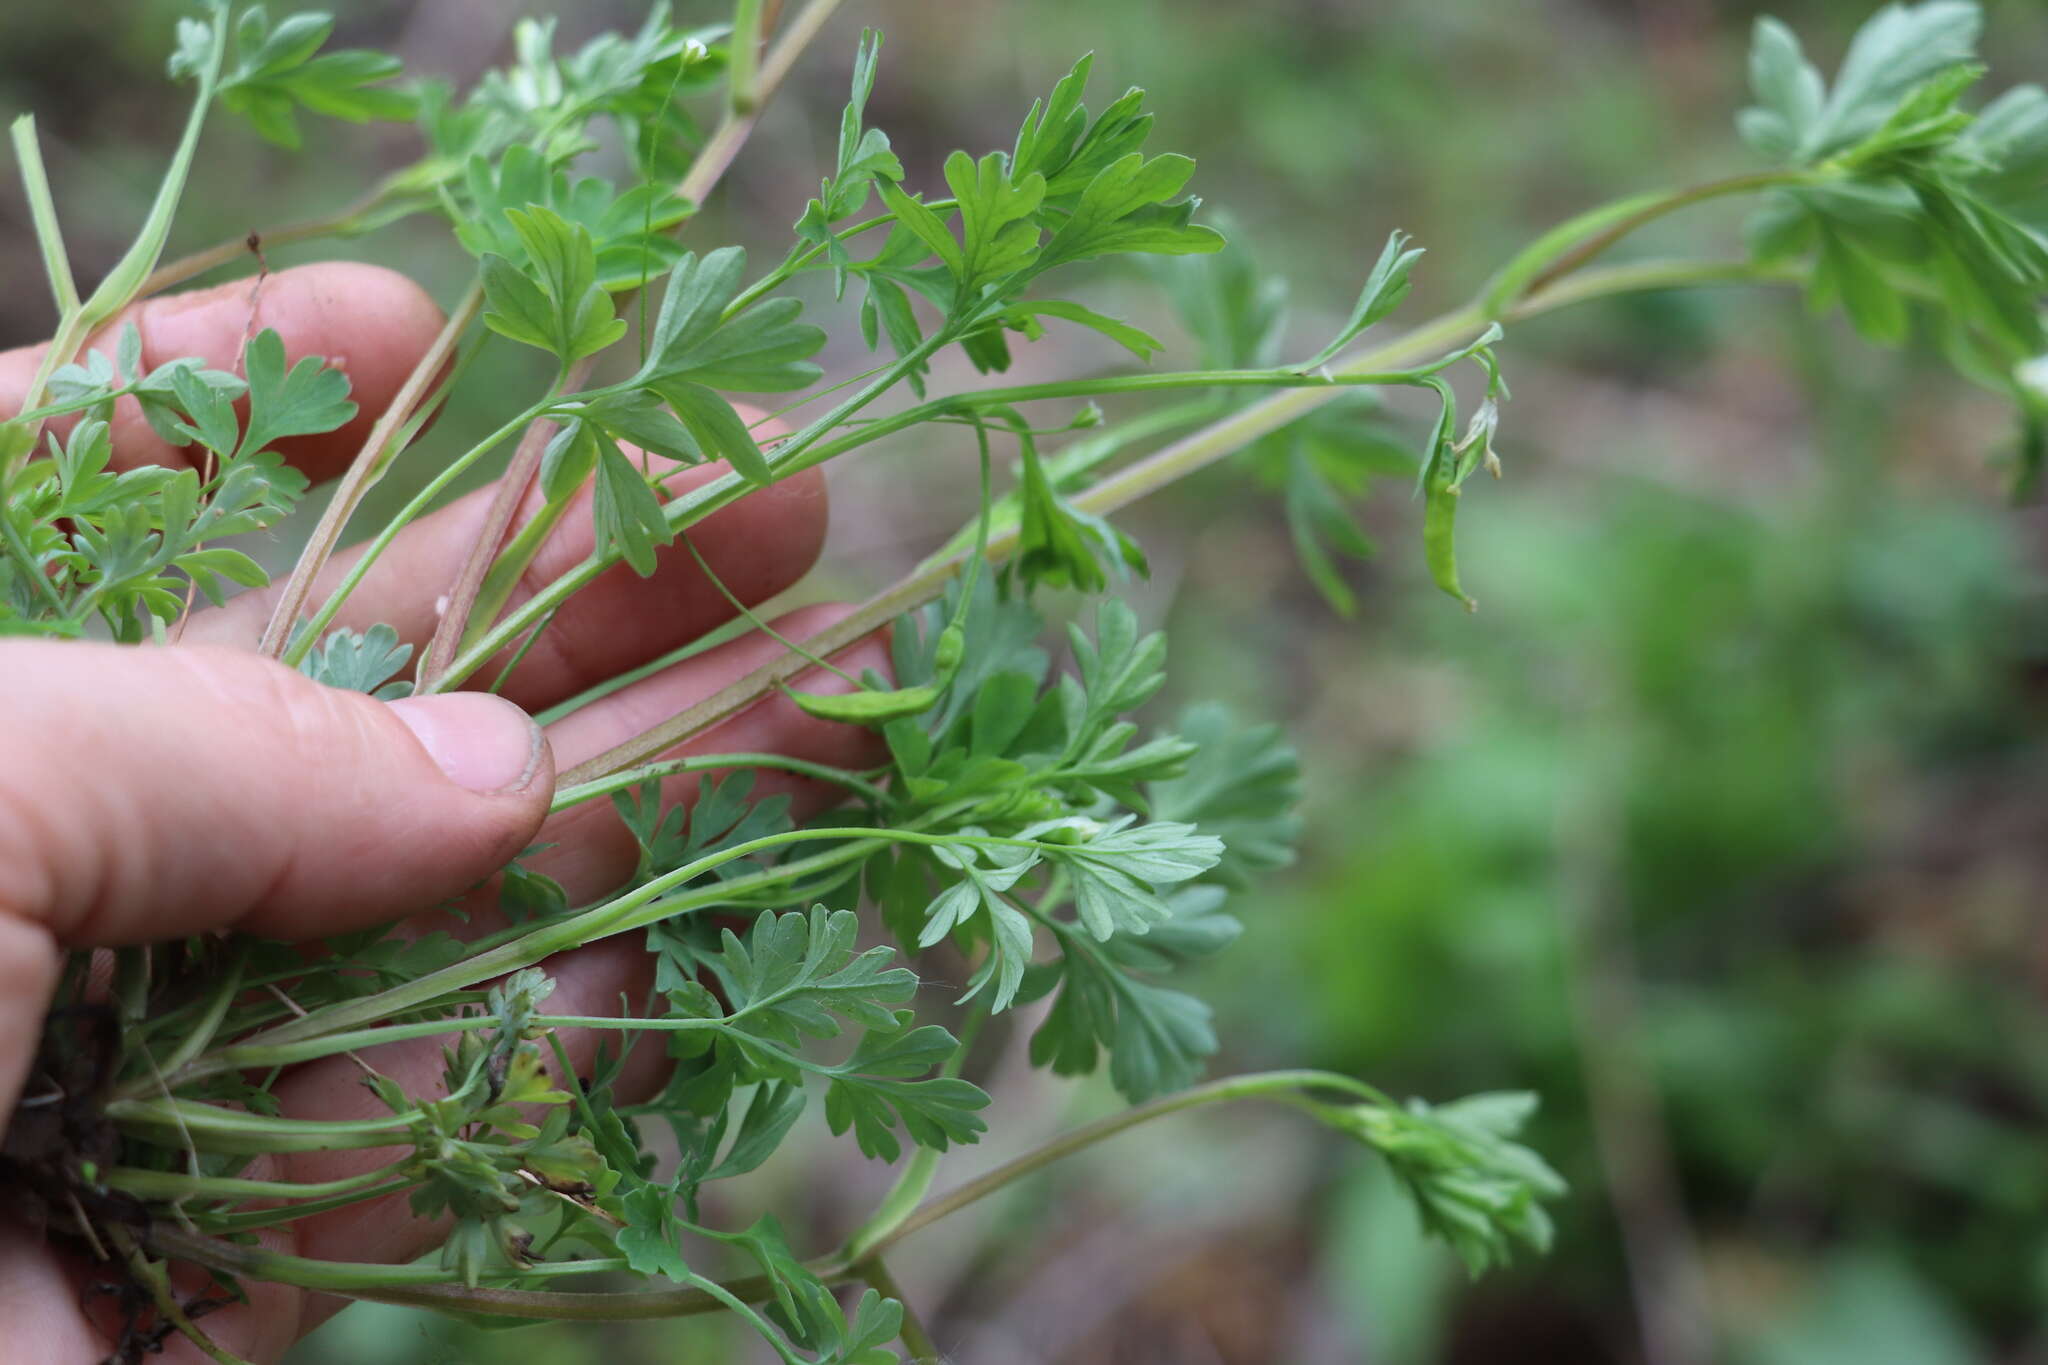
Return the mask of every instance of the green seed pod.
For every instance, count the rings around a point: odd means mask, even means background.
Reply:
[[[929,710],[939,700],[940,688],[928,685],[889,691],[863,691],[845,694],[815,694],[786,689],[786,694],[808,715],[833,722],[870,725],[880,725],[899,718],[917,715]]]
[[[1424,536],[1426,560],[1433,580],[1442,590],[1456,598],[1470,611],[1477,611],[1477,602],[1465,594],[1460,585],[1454,544],[1455,522],[1460,494],[1458,487],[1433,483],[1426,492]]]
[[[950,624],[941,632],[935,645],[934,662],[937,681],[942,685],[951,680],[963,661],[965,652],[965,633],[963,624],[957,621]]]

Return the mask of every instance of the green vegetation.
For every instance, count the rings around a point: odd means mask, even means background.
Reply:
[[[131,300],[233,257],[232,248],[163,265],[165,243],[214,107],[293,147],[304,115],[418,123],[426,153],[304,238],[440,214],[474,264],[446,332],[352,464],[289,575],[262,647],[327,683],[388,696],[491,682],[486,663],[537,638],[562,602],[616,563],[649,574],[657,550],[746,493],[907,431],[977,475],[977,512],[917,568],[775,664],[565,775],[557,807],[609,799],[641,850],[633,881],[588,905],[515,864],[505,881],[509,927],[470,941],[373,933],[331,945],[334,969],[309,977],[297,949],[249,940],[124,952],[113,992],[121,1031],[95,1121],[119,1136],[118,1166],[59,1152],[15,1174],[147,1209],[138,1254],[372,1299],[520,1318],[626,1318],[730,1311],[786,1362],[872,1362],[933,1353],[880,1258],[912,1232],[1090,1143],[1197,1104],[1273,1099],[1376,1152],[1420,1220],[1476,1271],[1549,1244],[1564,1183],[1519,1137],[1535,1102],[1520,1091],[1405,1105],[1351,1076],[1407,1038],[1455,1051],[1511,1038],[1545,1079],[1603,1104],[1635,1083],[1600,997],[1559,1008],[1557,974],[1598,970],[1625,938],[1599,913],[1553,942],[1513,887],[1563,811],[1558,878],[1586,905],[1657,902],[1682,933],[1745,868],[1817,864],[1833,850],[1825,772],[1845,740],[1719,673],[1854,692],[1866,650],[1907,681],[1867,705],[1913,731],[1959,726],[2011,702],[1980,682],[2011,567],[1947,525],[1846,486],[1816,506],[1812,531],[1725,525],[1645,492],[1577,554],[1547,544],[1543,501],[1504,514],[1461,565],[1458,518],[1477,471],[1493,472],[1514,327],[1571,304],[1701,285],[1794,283],[1882,345],[1923,326],[1962,376],[2011,400],[2022,417],[2015,486],[2037,480],[2048,401],[2031,380],[2048,262],[2038,185],[2048,166],[2048,95],[2026,86],[1975,107],[1977,7],[1943,0],[1881,10],[1825,82],[1782,25],[1758,23],[1741,132],[1765,168],[1603,205],[1535,238],[1462,306],[1387,337],[1425,257],[1392,231],[1335,334],[1293,354],[1272,284],[1196,210],[1191,159],[1157,150],[1139,90],[1088,111],[1086,57],[1028,113],[1007,149],[947,156],[941,179],[918,184],[868,114],[882,42],[863,37],[831,167],[774,265],[696,238],[694,217],[829,3],[799,13],[758,53],[759,5],[698,31],[666,17],[558,56],[547,24],[522,24],[516,61],[458,97],[375,54],[325,49],[330,22],[222,4],[180,24],[171,73],[198,86],[191,119],[147,224],[101,285],[80,297],[30,121],[14,133],[59,325],[25,412],[0,429],[0,629],[20,634],[168,639],[197,594],[267,581],[256,558],[220,541],[282,524],[306,490],[270,446],[353,418],[342,375],[254,335],[239,374],[81,348]],[[1292,856],[1299,771],[1280,735],[1201,705],[1162,728],[1144,710],[1164,685],[1166,646],[1117,595],[1149,562],[1112,512],[1223,460],[1277,492],[1307,577],[1338,610],[1354,607],[1362,492],[1384,478],[1416,490],[1407,530],[1432,581],[1485,618],[1439,611],[1424,628],[1465,662],[1482,700],[1447,762],[1394,795],[1296,921],[1325,965],[1309,998],[1273,990],[1259,1009],[1329,1014],[1333,1070],[1276,1070],[1200,1084],[1220,1031],[1190,982],[1240,935],[1230,904],[1266,894]],[[723,771],[687,808],[660,805],[661,754],[879,627],[892,630],[892,676],[795,699],[816,716],[878,728],[889,758],[874,770],[813,772],[847,791],[849,807],[797,828],[781,800],[750,800],[760,754],[697,755],[687,765]],[[513,448],[509,499],[536,481],[547,505],[524,529],[478,546],[418,660],[389,632],[329,628],[376,554],[465,475]],[[937,1157],[984,1135],[991,1096],[965,1076],[985,1025],[1044,1001],[1027,1057],[1063,1077],[1103,1072],[1130,1108],[936,1196]],[[775,1213],[727,1224],[723,1198],[817,1118],[900,1178],[850,1237],[805,1256]],[[1740,1111],[1729,1103],[1725,1050],[1758,1026],[1751,1006],[1662,1010],[1649,1042],[1700,1086],[1669,1101],[1719,1160],[1752,1169],[1804,1081],[1798,1048]],[[623,933],[645,940],[658,985],[593,1076],[564,1075],[549,1031],[595,1021],[547,1013],[549,955]],[[246,1242],[249,1229],[399,1191],[455,1227],[438,1262],[372,1267],[284,1257]],[[389,1117],[338,1125],[278,1115],[267,1091],[279,1068],[403,1038],[446,1040],[444,1089],[418,1095],[371,1075]],[[1150,257],[1198,352],[1187,370],[1151,367],[1173,348],[1136,324],[1061,295],[1079,262]],[[401,485],[427,416],[457,398],[480,355],[530,350],[545,373],[522,403],[493,390],[487,434]],[[945,358],[1001,373],[1023,343],[1088,328],[1145,362],[1111,374],[951,388]],[[1680,210],[1737,196],[1754,205],[1744,254],[1606,262],[1607,251]],[[244,1178],[260,1152],[406,1147],[378,1178],[296,1189]],[[111,403],[131,395],[164,438],[204,447],[204,470],[108,472]],[[513,608],[512,588],[582,487],[594,487],[595,553]],[[828,383],[800,289],[829,284],[873,361]],[[1530,692],[1527,659],[1572,667],[1561,638],[1614,665],[1590,714]],[[1886,974],[1811,1008],[1967,1008]],[[663,1048],[675,1067],[660,1097],[629,1106],[611,1090],[631,1048]],[[1499,997],[1453,1013],[1427,982],[1472,986],[1456,959],[1490,941]],[[371,550],[324,601],[312,588],[353,517]],[[1046,650],[1047,606],[1062,591],[1102,598],[1065,629],[1066,670]],[[53,1016],[42,1067],[54,1079],[81,1065],[75,1010]],[[790,427],[768,436],[726,396],[785,393]],[[1701,659],[1679,624],[1719,619],[1743,647]],[[1871,540],[1916,546],[1944,573],[1887,573]],[[968,964],[957,989],[929,989],[900,959]],[[571,1295],[577,1277],[616,1271],[667,1284]],[[1463,909],[1395,942],[1388,926],[1425,904]],[[1429,405],[1417,432],[1380,401],[1412,389]],[[601,144],[623,149],[624,184],[588,172]],[[666,476],[717,459],[727,471],[676,493]],[[1720,926],[1702,952],[1771,944]],[[388,511],[367,496],[387,476],[407,493]],[[1579,786],[1549,785],[1575,745]],[[681,1164],[654,1160],[656,1125]],[[84,413],[61,439],[40,424]]]

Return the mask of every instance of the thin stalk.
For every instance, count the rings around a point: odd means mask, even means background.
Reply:
[[[493,694],[501,694],[505,685],[547,629],[552,625],[556,612],[546,616],[530,631],[487,690]]]
[[[561,427],[551,420],[532,420],[504,471],[495,484],[492,500],[461,567],[447,593],[447,603],[415,672],[415,690],[422,694],[436,691],[447,662],[478,624],[487,623],[499,608],[482,600],[490,595],[494,568],[504,564],[510,571],[503,575],[498,603],[509,597],[524,567],[506,564],[507,556],[537,554],[540,540],[516,538],[512,546],[505,546],[505,535],[534,482],[548,446]],[[558,392],[580,388],[594,368],[596,357],[588,356],[576,361],[562,377]],[[547,506],[533,520],[545,524],[542,536],[561,515],[566,503]]]
[[[680,196],[698,204],[723,176],[767,103],[787,78],[797,59],[818,35],[839,5],[840,0],[813,0],[793,17],[762,59],[755,85],[755,108],[743,114],[728,116],[713,134],[678,187]]]
[[[77,312],[81,302],[72,272],[35,130],[35,120],[33,114],[24,114],[13,122],[11,134],[34,230],[59,315]]]
[[[350,1294],[381,1287],[444,1285],[459,1278],[458,1273],[433,1264],[417,1263],[394,1265],[329,1261],[291,1255],[193,1234],[160,1224],[147,1233],[153,1252],[240,1276],[330,1292]],[[552,1264],[547,1270],[550,1275],[609,1273],[628,1268],[623,1257]],[[481,1289],[468,1292],[487,1295],[493,1291]],[[563,1294],[557,1297],[571,1299],[584,1296]]]
[[[67,401],[50,403],[15,414],[11,421],[26,423],[40,423],[52,418],[86,410],[104,403],[130,395],[136,391],[137,385],[129,384],[102,391],[96,391],[86,396]]]
[[[345,1052],[456,1033],[484,1031],[501,1027],[501,1021],[491,1015],[471,1015],[365,1028],[346,1032],[324,1033],[310,1040],[277,1044],[255,1044],[228,1046],[208,1056],[204,1068],[195,1068],[193,1074],[211,1074],[229,1070],[264,1069],[293,1065]],[[535,1014],[528,1019],[537,1028],[597,1029],[619,1031],[682,1032],[720,1029],[754,1011],[752,1005],[719,1018],[606,1016]]]
[[[264,229],[219,243],[159,266],[144,280],[137,297],[150,297],[247,256],[251,236],[266,247],[286,245],[333,236],[346,236],[362,230],[359,223],[394,197],[401,173],[386,178],[356,202],[332,213]]]
[[[391,1180],[403,1162],[328,1182],[299,1183],[221,1176],[196,1176],[183,1173],[120,1167],[106,1168],[98,1173],[98,1184],[148,1200],[321,1199],[359,1191]]]
[[[199,138],[218,83],[225,45],[228,6],[217,7],[212,20],[211,59],[198,76],[198,88],[180,140],[145,221],[128,250],[88,299],[62,311],[56,331],[18,403],[24,411],[38,406],[51,375],[72,360],[93,330],[132,301],[159,259],[194,158]],[[0,488],[6,485],[36,446],[37,427],[15,425],[8,443],[0,446]]]
[[[202,1014],[188,1029],[177,1047],[162,1065],[162,1070],[168,1072],[177,1070],[205,1050],[217,1033],[242,984],[245,966],[249,955],[249,943],[245,940],[240,943],[219,985],[215,987]]]
[[[412,414],[433,389],[435,378],[482,307],[483,291],[480,276],[472,282],[438,334],[369,434],[283,585],[260,642],[259,651],[272,657],[282,657],[290,643],[292,631],[321,571],[338,544],[348,519],[400,449],[398,438]],[[318,634],[318,627],[307,631],[307,649]]]
[[[219,1234],[236,1234],[274,1227],[411,1190],[418,1186],[412,1177],[403,1177],[347,1193],[316,1199],[289,1202],[275,1207],[193,1215],[193,1222],[199,1229]]]
[[[359,1149],[404,1145],[422,1117],[415,1113],[361,1120],[323,1121],[279,1118],[190,1100],[109,1100],[103,1112],[121,1131],[183,1147],[190,1143],[216,1153],[248,1154]]]
[[[835,676],[857,691],[863,686],[862,681],[830,661],[807,651],[800,643],[791,640],[758,615],[727,586],[695,544],[694,538],[686,530],[679,533],[679,538],[702,574],[751,631],[762,634],[816,668]]]
[[[735,117],[750,114],[758,107],[760,94],[756,81],[762,25],[761,0],[736,0],[732,32],[728,45],[728,108]]]
[[[213,21],[212,56],[206,69],[199,74],[198,89],[182,135],[149,213],[133,244],[80,308],[89,328],[111,317],[136,298],[158,264],[197,149],[198,143],[218,82],[225,51],[228,6],[217,7]],[[36,394],[32,392],[25,401],[32,401]]]
[[[1374,1087],[1338,1073],[1292,1069],[1226,1078],[1171,1094],[1106,1117],[1061,1136],[928,1203],[868,1246],[868,1256],[880,1256],[920,1230],[1062,1159],[1151,1120],[1202,1106],[1253,1099],[1271,1099],[1306,1090],[1336,1090],[1379,1105],[1391,1102]]]
[[[1589,212],[1548,233],[1501,272],[1485,297],[1495,313],[1579,270],[1626,237],[1651,222],[1700,203],[1825,178],[1825,173],[1801,169],[1759,172],[1732,177],[1661,194],[1638,195]],[[1562,239],[1576,225],[1590,229],[1590,234],[1551,256],[1550,249],[1567,245]]]
[[[824,244],[813,244],[793,251],[775,268],[759,280],[743,289],[724,310],[722,318],[728,321],[742,312],[755,301],[801,271],[826,252]],[[893,213],[885,213],[855,224],[835,234],[843,242],[879,227],[885,227],[897,221]],[[932,212],[942,215],[957,207],[957,200],[947,198],[924,201]]]
[[[744,768],[764,768],[786,771],[839,786],[879,805],[888,800],[885,790],[847,770],[779,754],[758,752],[734,752],[665,760],[614,773],[585,784],[558,787],[550,809],[554,814],[586,801],[639,786],[645,782],[689,773]]]

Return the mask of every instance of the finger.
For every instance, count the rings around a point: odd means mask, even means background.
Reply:
[[[341,472],[437,335],[444,321],[437,305],[419,285],[394,271],[358,263],[330,262],[297,267],[262,278],[250,277],[207,289],[152,298],[131,306],[86,342],[112,357],[122,328],[132,322],[140,334],[144,370],[183,356],[199,356],[209,367],[240,373],[244,341],[267,327],[278,331],[289,362],[315,355],[347,373],[358,414],[336,432],[285,439],[275,448],[317,483]],[[132,398],[117,401],[112,426],[115,465],[126,468],[149,463],[186,465],[187,451],[156,436]],[[46,347],[37,345],[0,352],[0,416],[18,412]]]
[[[235,927],[278,939],[325,935],[395,917],[475,884],[523,846],[542,820],[552,788],[552,757],[538,728],[509,702],[472,694],[381,704],[364,695],[325,688],[272,661],[235,651],[189,648],[142,651],[98,644],[23,642],[0,653],[0,833],[0,915],[38,928],[66,946],[125,944]]]
[[[615,565],[567,600],[500,691],[529,709],[537,711],[686,644],[730,618],[731,606],[680,542],[658,553],[655,574],[643,579],[625,564]],[[812,469],[750,494],[690,529],[693,544],[726,588],[749,606],[769,599],[807,574],[822,549],[829,516],[822,472]],[[486,488],[423,519],[397,538],[346,603],[336,623],[360,630],[385,622],[416,648],[424,647],[439,623],[440,595],[454,579],[485,523],[493,491]],[[513,608],[590,555],[595,543],[589,489],[579,492],[512,595]],[[193,617],[185,639],[249,647],[260,635],[276,594],[266,588]],[[727,472],[722,463],[681,470],[668,484],[678,494]],[[322,599],[357,557],[347,553],[328,566],[314,599]],[[472,675],[471,686],[489,686],[509,658],[510,650]],[[544,501],[537,487],[529,496],[521,518],[537,514]]]

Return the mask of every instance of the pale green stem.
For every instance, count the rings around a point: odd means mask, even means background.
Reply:
[[[35,129],[33,114],[24,114],[14,121],[11,132],[34,230],[59,315],[69,315],[79,310],[80,302]]]
[[[62,311],[54,339],[45,349],[31,381],[18,400],[21,410],[38,406],[50,377],[61,367],[72,362],[91,331],[134,299],[159,259],[192,164],[205,119],[217,86],[226,40],[227,5],[217,7],[213,17],[212,56],[206,69],[198,74],[198,89],[182,135],[149,213],[130,248],[88,299]],[[5,487],[34,448],[36,429],[15,427],[10,446],[0,450],[0,487]]]
[[[366,230],[365,220],[396,196],[403,180],[417,166],[385,178],[362,199],[334,213],[264,229],[235,238],[158,266],[146,279],[138,292],[138,297],[150,297],[203,274],[249,256],[252,237],[262,247],[287,245],[334,236],[349,236]],[[422,197],[420,207],[424,208],[429,201]]]
[[[739,752],[704,755],[655,762],[576,786],[558,787],[551,806],[551,813],[557,813],[580,803],[619,791],[637,788],[645,782],[693,772],[751,768],[764,768],[785,771],[838,785],[878,805],[888,801],[888,794],[881,788],[844,769],[774,753]]]
[[[203,1052],[213,1039],[240,989],[249,952],[248,941],[243,941],[236,949],[219,985],[215,988],[203,1014],[190,1025],[179,1045],[161,1066],[163,1072],[175,1071]]]
[[[301,1183],[219,1176],[195,1176],[184,1173],[121,1167],[104,1169],[97,1174],[97,1184],[148,1200],[317,1199],[360,1191],[392,1179],[407,1162],[400,1162],[353,1176],[325,1182]]]
[[[758,105],[757,73],[762,17],[760,0],[736,0],[732,32],[728,45],[728,105],[735,117],[752,114]]]
[[[1368,1102],[1391,1107],[1392,1101],[1375,1087],[1337,1073],[1296,1069],[1230,1077],[1170,1094],[1106,1117],[1061,1136],[928,1203],[867,1246],[868,1256],[881,1255],[922,1229],[1066,1157],[1151,1120],[1201,1106],[1251,1099],[1269,1099],[1311,1089],[1338,1090]]]
[[[257,1247],[207,1238],[159,1224],[147,1234],[154,1251],[240,1276],[342,1294],[381,1287],[444,1285],[460,1278],[458,1272],[421,1262],[398,1265],[330,1261],[284,1254]],[[628,1269],[623,1257],[552,1263],[544,1268],[547,1276],[612,1273]],[[471,1291],[488,1295],[488,1290]]]

